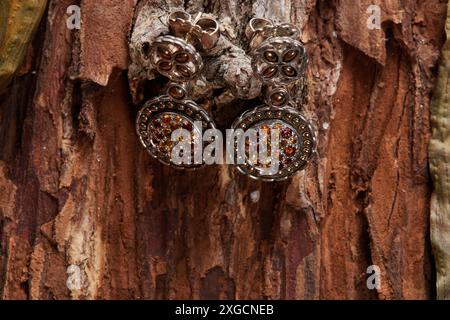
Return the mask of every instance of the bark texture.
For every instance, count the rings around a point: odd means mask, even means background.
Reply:
[[[430,143],[430,168],[434,183],[434,192],[432,196],[431,207],[431,230],[433,250],[435,256],[437,277],[437,297],[440,299],[450,299],[450,95],[449,75],[450,73],[450,43],[448,39],[450,32],[450,6],[449,8],[446,25],[447,40],[443,48],[438,80],[431,108],[431,118],[433,130],[432,139]]]
[[[51,0],[30,52],[32,63],[25,74],[16,78],[0,102],[0,296],[5,299],[133,299],[187,299],[250,298],[287,299],[426,299],[435,295],[429,228],[431,185],[428,170],[428,147],[430,139],[430,97],[434,85],[439,53],[445,37],[446,1],[434,0],[383,1],[379,0],[288,0],[224,1],[92,0]],[[309,168],[288,182],[266,183],[252,181],[229,166],[211,166],[197,172],[183,172],[163,166],[148,156],[135,137],[134,120],[138,107],[133,104],[133,79],[127,80],[129,38],[137,11],[144,5],[160,8],[185,7],[191,14],[200,11],[215,14],[225,26],[223,31],[236,47],[245,47],[244,29],[248,20],[254,16],[293,22],[301,28],[303,41],[310,55],[308,104],[301,110],[315,124],[318,140],[318,154]],[[220,104],[210,106],[221,127],[228,127],[245,107],[237,101],[219,100]],[[66,28],[67,7],[73,3],[82,6],[82,30],[72,31]],[[367,7],[375,4],[381,7],[382,29],[369,30]],[[366,268],[371,265],[380,266],[381,289],[368,290]],[[161,82],[157,79],[146,83],[144,93],[149,96],[158,94]]]

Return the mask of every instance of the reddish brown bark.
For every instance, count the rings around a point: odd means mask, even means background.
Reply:
[[[278,1],[258,1],[254,6],[211,1],[204,8],[201,1],[190,1],[188,9],[216,13],[221,19],[230,16],[240,38],[246,21],[264,2],[268,18],[279,15],[303,28],[302,38],[310,55],[309,80],[309,104],[302,110],[316,127],[318,136],[318,155],[306,171],[283,183],[254,182],[236,172],[231,166],[212,166],[197,172],[182,172],[164,166],[151,159],[140,146],[135,135],[134,120],[138,107],[132,104],[126,75],[128,39],[136,1],[81,1],[83,25],[80,31],[67,30],[66,9],[73,1],[52,1],[32,47],[33,67],[24,75],[17,78],[0,100],[0,291],[3,299],[36,299],[101,298],[133,299],[190,298],[355,299],[429,298],[434,296],[433,264],[429,242],[429,207],[431,186],[428,174],[429,106],[440,48],[443,42],[446,4],[438,0],[380,1],[286,1],[286,7],[280,9]],[[381,5],[383,19],[382,30],[368,30],[366,8],[373,3]],[[381,268],[381,290],[368,290],[366,268],[374,264]],[[70,290],[66,285],[68,266],[78,266],[82,276],[82,288]],[[231,106],[219,116],[224,126],[243,110]]]

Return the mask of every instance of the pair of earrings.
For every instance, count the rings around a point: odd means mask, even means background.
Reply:
[[[277,132],[277,141],[268,142],[268,148],[277,159],[276,170],[266,170],[272,164],[270,160],[263,163],[250,157],[248,141],[245,146],[244,159],[236,165],[239,171],[253,178],[267,181],[284,180],[305,167],[312,155],[315,147],[315,141],[312,129],[308,122],[296,108],[297,103],[292,92],[303,88],[304,76],[308,61],[306,52],[302,44],[296,40],[299,32],[298,28],[290,24],[275,25],[269,19],[254,18],[249,23],[245,32],[249,40],[254,75],[260,79],[264,85],[262,98],[264,104],[242,114],[232,125],[232,129],[246,131],[263,132],[270,136],[272,132]],[[191,83],[199,76],[203,66],[202,53],[214,47],[219,40],[220,34],[218,22],[211,18],[205,18],[200,14],[194,19],[188,14],[182,11],[170,13],[168,20],[170,34],[158,37],[147,50],[151,65],[162,75],[170,80],[166,90],[166,94],[146,102],[139,112],[137,118],[137,132],[141,142],[151,155],[165,164],[181,168],[197,168],[204,165],[203,159],[189,163],[179,163],[172,160],[172,152],[177,142],[172,140],[172,133],[179,128],[189,131],[196,142],[195,137],[201,137],[202,130],[216,129],[215,124],[208,112],[188,98]],[[256,139],[256,149],[262,149],[261,141]],[[236,152],[240,145],[235,142]],[[190,150],[195,150],[194,144]]]

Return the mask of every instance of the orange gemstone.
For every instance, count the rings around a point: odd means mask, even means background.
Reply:
[[[287,147],[284,149],[284,153],[288,156],[293,156],[295,154],[296,150],[296,148],[294,147]]]

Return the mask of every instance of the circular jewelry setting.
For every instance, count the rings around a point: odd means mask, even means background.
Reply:
[[[244,132],[250,129],[257,131],[262,130],[267,134],[267,156],[271,155],[279,158],[279,167],[276,173],[268,175],[266,169],[272,165],[272,162],[264,163],[260,163],[258,159],[250,159],[249,154],[249,142],[245,140],[245,160],[243,164],[236,165],[239,171],[255,179],[267,181],[280,181],[288,178],[298,171],[304,169],[313,154],[315,147],[315,141],[313,131],[309,123],[299,112],[292,108],[286,108],[274,109],[268,106],[264,106],[248,111],[235,121],[232,127],[236,130],[241,128]],[[270,142],[271,131],[275,129],[279,130],[279,140],[278,144],[279,150],[271,150],[271,140]],[[238,152],[238,145],[235,141],[236,152]],[[256,149],[260,149],[257,144]]]
[[[191,80],[199,74],[203,66],[202,58],[195,48],[194,46],[179,38],[167,35],[156,39],[153,43],[148,56],[153,67],[161,74],[167,77],[173,81],[184,82]]]
[[[299,79],[303,74],[307,65],[307,55],[303,46],[300,42],[289,37],[276,37],[269,39],[263,43],[255,51],[252,60],[252,65],[254,72],[263,82],[268,83],[283,84],[290,83]]]
[[[177,101],[167,96],[162,96],[147,102],[139,112],[136,121],[137,129],[137,133],[142,144],[149,152],[152,156],[164,164],[186,169],[194,169],[203,165],[203,163],[198,164],[194,163],[193,151],[194,149],[194,142],[196,138],[202,139],[202,130],[215,129],[214,123],[206,112],[193,101]],[[191,138],[192,164],[179,164],[171,160],[172,149],[177,144],[171,140],[172,132],[181,128],[191,132]],[[201,121],[203,128],[195,127],[195,121]]]

